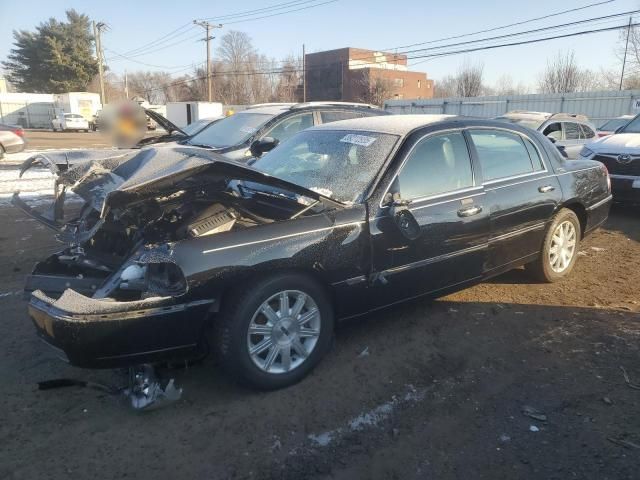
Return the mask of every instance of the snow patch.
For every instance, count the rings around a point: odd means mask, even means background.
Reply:
[[[410,404],[414,404],[424,400],[427,392],[426,389],[417,389],[412,385],[406,385],[407,391],[401,396],[393,396],[390,401],[384,403],[347,421],[346,426],[317,434],[309,434],[307,438],[316,446],[321,447],[325,447],[335,441],[340,439],[345,433],[362,431],[363,430],[376,427],[389,417],[398,407]]]

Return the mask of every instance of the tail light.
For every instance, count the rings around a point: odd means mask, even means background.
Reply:
[[[15,128],[17,129],[12,129],[13,133],[14,133],[19,136],[22,137],[24,136],[24,130],[21,128]]]
[[[599,132],[597,133],[598,137],[605,137],[611,134],[608,132]]]

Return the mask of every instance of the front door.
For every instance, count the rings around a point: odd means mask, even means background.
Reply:
[[[469,136],[473,143],[484,180],[486,196],[485,201],[490,217],[490,226],[489,249],[487,268],[489,272],[530,258],[540,251],[547,221],[551,216],[562,196],[560,185],[543,153],[543,149],[536,145],[534,141],[525,135],[506,130],[477,128],[469,130]]]
[[[388,193],[409,202],[408,207],[419,225],[420,233],[416,239],[410,240],[400,234],[392,216],[392,208],[384,205],[370,221],[370,231],[372,240],[373,278],[371,293],[371,303],[375,306],[382,306],[401,300],[429,293],[435,294],[448,288],[482,276],[485,261],[489,228],[488,216],[483,189],[474,175],[467,140],[460,130],[423,136],[409,152],[398,173],[387,189]]]

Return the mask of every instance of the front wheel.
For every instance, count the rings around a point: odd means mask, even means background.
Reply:
[[[280,274],[263,279],[232,294],[226,299],[221,318],[216,319],[216,349],[220,357],[223,368],[233,378],[261,389],[277,389],[296,383],[309,373],[319,362],[328,349],[333,333],[333,312],[326,291],[311,278],[298,274]]]
[[[545,235],[539,258],[525,267],[538,280],[551,283],[558,281],[569,275],[574,268],[578,253],[581,235],[581,226],[578,218],[572,210],[566,208],[559,211],[554,217],[552,222]]]

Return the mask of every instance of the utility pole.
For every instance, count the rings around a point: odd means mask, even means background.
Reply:
[[[102,30],[106,27],[106,24],[102,22],[97,23],[97,25],[95,21],[92,21],[95,40],[96,52],[98,64],[99,72],[100,94],[101,103],[104,107],[106,101],[104,89],[104,81],[103,62],[102,53],[101,34]]]
[[[619,90],[622,90],[624,74],[626,62],[628,48],[630,33],[632,22],[632,17],[630,17],[628,27],[625,49],[623,60],[622,70],[620,79]]]
[[[127,72],[125,69],[124,74],[124,90],[125,96],[127,100],[129,99],[128,80]]]
[[[207,58],[206,62],[207,70],[207,81],[208,101],[211,102],[212,100],[212,87],[211,64],[210,45],[210,41],[216,37],[209,36],[211,29],[216,28],[222,28],[222,24],[214,25],[206,21],[202,21],[194,20],[193,23],[204,28],[206,32],[206,36],[204,40],[206,43],[206,54]]]
[[[303,73],[303,102],[306,102],[306,57],[305,44],[303,44],[302,47],[302,53],[303,59],[302,63],[303,69],[302,67]]]

